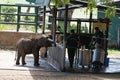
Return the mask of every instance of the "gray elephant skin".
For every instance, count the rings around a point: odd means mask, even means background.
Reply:
[[[19,40],[18,41],[16,44],[16,48],[17,56],[16,65],[19,65],[20,64],[19,61],[22,56],[21,63],[22,61],[22,65],[23,65],[27,64],[25,62],[25,58],[26,54],[33,54],[34,58],[34,66],[39,66],[39,51],[41,47],[51,47],[54,42],[45,37],[40,37],[42,38],[22,38]]]

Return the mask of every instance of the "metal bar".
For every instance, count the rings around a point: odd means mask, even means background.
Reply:
[[[69,18],[68,17],[67,21],[73,21],[77,22],[79,20],[82,22],[97,22],[97,19],[93,19],[89,20],[89,19],[77,18],[71,18],[73,19]],[[57,18],[56,20],[60,21],[64,21],[64,18]]]
[[[17,15],[18,13],[17,18],[17,33],[19,30],[20,26],[19,21],[20,23],[20,15],[19,15],[21,12],[21,7],[19,5],[18,8]]]
[[[16,15],[18,14],[10,13],[1,13],[0,11],[0,15]]]
[[[17,31],[18,32],[20,28],[20,25],[34,25],[35,27],[35,32],[37,32],[37,26],[39,25],[38,22],[38,15],[39,17],[38,13],[38,9],[36,9],[40,6],[36,5],[26,5],[18,4],[14,5],[8,4],[0,4],[0,18],[1,20],[1,15],[15,15],[17,17],[17,21],[15,22],[6,22],[0,21],[0,24],[16,24],[17,26],[16,32]],[[5,13],[1,12],[1,8],[2,6],[13,7],[17,7],[17,13]],[[35,16],[35,20],[32,22],[25,23],[22,21],[21,20],[21,16]],[[33,13],[22,13],[21,11],[22,7],[32,7],[36,8],[35,11],[37,12]]]
[[[69,10],[72,9],[80,8],[81,7],[85,7],[81,5],[71,5],[69,8]],[[56,9],[58,10],[57,11],[65,10],[65,7],[60,7]],[[51,10],[46,10],[46,14],[47,13],[51,12]],[[43,13],[45,11],[41,10],[40,13]]]
[[[35,24],[36,22],[35,27],[35,33],[37,33],[38,25],[38,16],[39,18],[38,11],[39,7],[35,7],[35,15],[36,13],[35,20]]]
[[[0,6],[0,14],[1,12],[1,4]],[[0,21],[1,19],[1,14],[0,16]]]

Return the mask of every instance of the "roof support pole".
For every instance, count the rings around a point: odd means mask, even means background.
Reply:
[[[46,10],[46,6],[44,6],[44,10],[43,17],[43,29],[42,34],[46,33],[45,32],[45,24],[46,12],[45,14]]]
[[[90,12],[90,17],[89,22],[90,20],[89,29],[89,34],[91,34],[91,29],[92,21],[91,23],[92,17],[92,12]]]
[[[68,20],[67,22],[68,16],[68,5],[65,5],[65,12],[64,25],[64,36],[63,41],[64,53],[64,65],[63,63],[64,67],[63,71],[65,71],[65,61],[66,49],[66,38],[67,32],[67,28]]]
[[[106,30],[105,35],[106,33],[105,38],[105,49],[104,47],[105,51],[105,56],[104,61],[105,67],[107,65],[106,61],[108,53],[107,51],[108,43],[108,37],[109,25],[109,21],[110,23],[109,19],[106,18]]]
[[[53,15],[52,26],[52,31],[51,32],[53,40],[55,41],[56,28],[56,22],[57,10],[54,5],[53,11]]]

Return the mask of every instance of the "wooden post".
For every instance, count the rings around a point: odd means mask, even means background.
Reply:
[[[64,25],[64,36],[63,41],[64,53],[64,65],[63,63],[64,68],[63,71],[65,71],[65,62],[66,50],[66,40],[67,30],[67,26],[68,20],[67,22],[68,16],[68,5],[65,5],[65,12]]]
[[[90,17],[89,22],[90,20],[89,30],[89,34],[91,34],[91,28],[92,22],[91,24],[92,16],[92,12],[90,12]]]
[[[79,18],[77,21],[77,32],[79,40],[77,41],[79,42],[78,45],[80,42],[80,36],[79,38],[81,31],[81,20]],[[78,66],[79,60],[78,62],[79,56],[79,47],[77,47],[76,59],[78,59],[74,62],[76,62],[76,68],[78,68]]]
[[[79,18],[77,21],[77,33],[80,33],[81,29],[81,22]]]
[[[106,37],[105,43],[106,41],[105,48],[105,54],[104,63],[106,67],[106,61],[108,53],[107,53],[108,41],[108,36],[109,24],[109,19],[105,19],[106,23],[106,34],[105,39]]]
[[[118,29],[118,38],[117,39],[118,49],[120,49],[120,26]]]
[[[45,34],[45,24],[46,12],[46,6],[44,6],[44,10],[43,19],[43,29],[42,34]]]
[[[52,26],[52,30],[51,32],[54,42],[55,40],[56,28],[56,22],[57,10],[54,5],[53,11],[53,15]]]

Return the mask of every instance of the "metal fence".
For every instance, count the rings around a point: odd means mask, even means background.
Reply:
[[[39,15],[40,15],[38,11],[39,11],[39,7],[41,7],[37,5],[23,4],[14,4],[16,5],[8,4],[0,4],[0,24],[16,24],[17,26],[17,33],[19,31],[20,25],[31,25],[35,26],[35,32],[37,32],[37,27],[40,25],[42,25],[41,21],[38,21]],[[7,16],[13,15],[12,16],[14,15],[16,17],[16,21],[10,21],[12,22],[8,21],[2,20],[1,16],[5,15],[4,16],[6,15]],[[12,7],[17,9],[15,13],[7,12],[2,12],[2,7],[9,7],[7,8]],[[23,13],[22,8],[25,8],[26,6],[27,8],[30,7],[34,8],[34,11],[32,13],[24,12]],[[33,21],[29,21],[28,19],[28,21],[24,20],[21,19],[22,16],[30,16],[34,17],[34,20]]]

